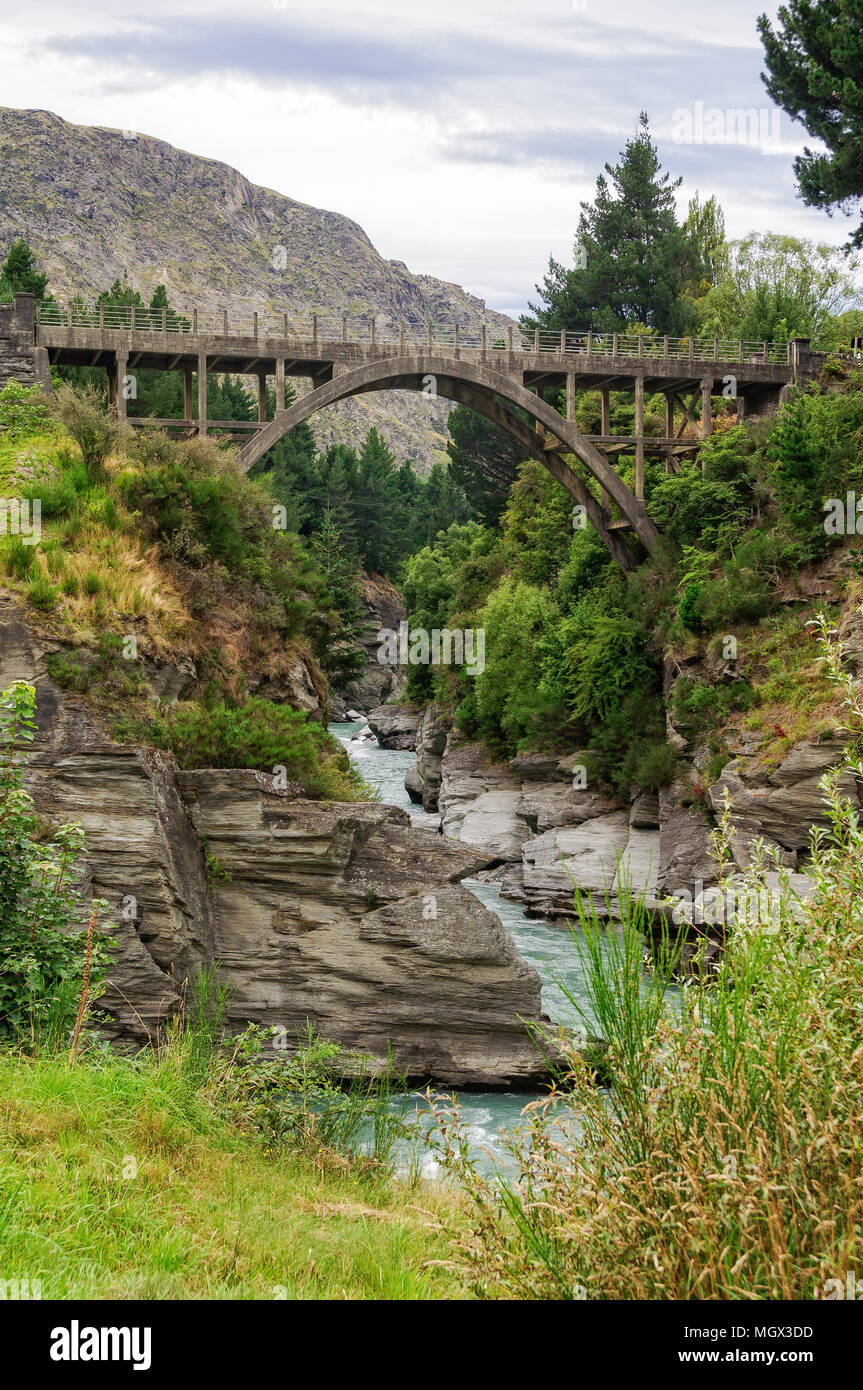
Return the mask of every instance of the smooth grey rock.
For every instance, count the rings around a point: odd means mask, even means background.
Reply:
[[[369,725],[381,746],[388,749],[405,750],[415,750],[420,713],[416,706],[382,705],[370,711],[368,717]]]

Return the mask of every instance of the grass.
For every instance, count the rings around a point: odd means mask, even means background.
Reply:
[[[620,935],[607,932],[588,897],[576,896],[590,1015],[571,997],[586,1029],[593,1022],[605,1041],[603,1091],[598,1088],[595,1066],[564,1041],[570,1072],[549,1099],[532,1105],[530,1123],[508,1145],[517,1177],[497,1188],[475,1170],[460,1118],[438,1110],[441,1151],[448,1170],[461,1181],[472,1204],[467,1226],[452,1230],[461,1266],[482,1297],[666,1300],[817,1300],[863,1265],[863,1048],[860,1044],[860,1002],[863,992],[863,836],[857,804],[843,800],[836,771],[822,782],[831,831],[812,833],[811,899],[796,900],[788,880],[762,909],[758,893],[769,885],[757,868],[731,881],[751,893],[743,914],[714,933],[724,947],[715,958],[695,955],[683,989],[668,991],[679,970],[666,949],[645,974],[642,951],[651,930],[644,902],[627,903]],[[863,703],[832,636],[821,631],[827,671],[859,737],[863,737]],[[726,815],[715,839],[721,882],[731,877],[730,822]],[[580,1143],[560,1143],[558,1125],[569,1116],[580,1125]],[[863,764],[856,753],[848,766],[863,777]]]
[[[91,1054],[76,1065],[57,1055],[31,1057],[0,1051],[0,1268],[3,1278],[41,1280],[42,1299],[442,1299],[460,1295],[455,1276],[434,1262],[447,1259],[448,1245],[436,1226],[443,1215],[457,1221],[458,1198],[439,1189],[399,1184],[322,1153],[318,1160],[284,1151],[268,1154],[265,1139],[239,1131],[203,1093],[193,1095],[173,1058],[146,1054],[135,1060]]]

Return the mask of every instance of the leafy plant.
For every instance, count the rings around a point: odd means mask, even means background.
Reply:
[[[35,688],[17,681],[0,695],[0,1037],[18,1041],[61,1043],[69,1039],[84,999],[84,1008],[100,993],[109,950],[105,927],[87,939],[87,931],[82,929],[82,912],[91,920],[106,907],[101,901],[84,910],[76,887],[77,862],[84,850],[84,835],[79,825],[61,826],[47,842],[37,840],[37,822],[31,797],[23,788],[23,746],[32,742],[35,735]],[[83,989],[85,964],[89,960],[88,990]]]

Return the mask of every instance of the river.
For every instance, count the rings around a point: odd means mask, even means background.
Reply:
[[[557,981],[561,980],[570,994],[590,1013],[583,974],[570,932],[526,917],[519,905],[502,897],[496,884],[467,879],[463,884],[488,908],[496,914],[513,939],[521,955],[533,965],[541,977],[543,1009],[553,1021],[573,1025],[581,1023]],[[406,809],[417,826],[437,830],[439,817],[411,803],[404,786],[405,774],[415,761],[414,752],[383,749],[375,740],[354,740],[354,736],[365,726],[365,721],[354,723],[332,723],[329,730],[344,744],[352,761],[365,780],[378,791],[382,802]],[[468,1124],[471,1143],[478,1155],[481,1167],[508,1167],[500,1133],[512,1133],[526,1104],[535,1097],[522,1093],[492,1092],[485,1093],[467,1092],[458,1097],[461,1112]],[[427,1155],[420,1164],[427,1175],[435,1173],[433,1156]],[[416,1096],[417,1113],[423,1111],[422,1097]]]

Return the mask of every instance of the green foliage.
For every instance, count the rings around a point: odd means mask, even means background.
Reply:
[[[51,402],[52,413],[80,448],[84,465],[91,481],[99,481],[104,475],[104,464],[120,442],[120,429],[116,420],[106,413],[102,396],[94,386],[86,385],[78,389],[67,383],[60,383],[55,390]]]
[[[0,267],[0,302],[10,301],[16,293],[32,293],[37,301],[45,299],[45,292],[48,276],[38,270],[35,252],[24,239],[18,238],[12,242],[6,258]]]
[[[60,651],[47,654],[45,660],[47,670],[53,681],[62,688],[81,693],[90,693],[103,698],[132,696],[140,693],[144,684],[144,675],[138,662],[123,656],[123,636],[113,631],[100,633],[95,652],[79,649],[71,653]]]
[[[572,520],[573,506],[570,496],[539,462],[530,460],[519,465],[516,478],[510,490],[501,524],[503,535],[503,556],[511,573],[529,584],[549,584],[558,574],[568,556],[573,534]]]
[[[581,598],[560,625],[559,637],[569,709],[575,718],[587,724],[605,721],[631,691],[638,690],[646,697],[656,683],[656,666],[646,652],[643,629],[637,617],[609,603],[603,596],[593,593]]]
[[[23,750],[35,737],[36,696],[34,687],[17,681],[0,695],[0,1038],[20,1042],[68,1042],[78,1011],[86,954],[81,902],[77,890],[77,863],[84,850],[84,835],[79,825],[64,825],[48,840],[37,839],[37,822],[31,797],[23,788]],[[96,998],[100,991],[108,952],[104,931],[95,932],[89,971],[89,998]],[[105,904],[93,903],[92,913],[100,913]]]
[[[358,799],[363,789],[361,779],[352,768],[342,746],[306,713],[254,696],[235,706],[216,699],[204,706],[180,702],[149,722],[120,722],[117,732],[125,738],[136,737],[173,752],[182,769],[207,767],[255,769],[265,773],[280,773],[288,781],[301,784],[309,796],[330,799]]]
[[[13,441],[23,439],[44,429],[48,419],[47,403],[41,387],[37,386],[28,387],[13,379],[7,382],[0,390],[0,431]]]
[[[801,123],[825,150],[807,148],[793,162],[804,203],[831,211],[836,207],[844,211],[863,194],[863,22],[858,4],[818,3],[813,0],[790,0],[779,9],[779,22],[774,30],[766,14],[759,17],[758,28],[765,50],[767,91],[775,102]],[[851,246],[863,247],[863,223],[851,237]]]
[[[447,426],[450,437],[446,445],[450,460],[450,473],[454,482],[461,487],[476,515],[487,525],[496,525],[507,502],[509,490],[515,478],[518,465],[525,459],[524,451],[510,433],[467,406],[456,405],[448,417]]]
[[[537,697],[536,651],[539,644],[552,637],[560,616],[556,605],[546,590],[506,577],[492,593],[477,617],[477,626],[485,629],[486,670],[471,679],[473,702],[460,710],[462,723],[468,713],[472,716],[477,734],[490,745],[514,753],[527,740],[542,730],[543,722],[549,713],[548,705]]]
[[[720,685],[686,676],[679,676],[673,688],[672,699],[675,721],[681,728],[685,728],[697,735],[702,735],[720,726],[732,712],[749,709],[758,697],[752,686],[746,680],[736,680]]]
[[[55,606],[59,591],[50,581],[46,575],[40,572],[30,579],[25,588],[25,595],[29,603],[34,607],[42,611],[49,611]]]
[[[782,341],[799,336],[813,338],[817,347],[820,336],[828,332],[832,316],[848,307],[858,297],[854,283],[859,261],[855,257],[849,261],[837,247],[775,233],[752,233],[728,246],[724,273],[698,302],[700,330],[707,335],[759,343],[763,340]]]
[[[585,263],[569,270],[551,258],[548,275],[538,289],[544,306],[530,306],[534,317],[525,321],[526,326],[553,329],[597,328],[608,332],[638,324],[669,334],[684,333],[691,311],[681,296],[687,281],[702,279],[694,264],[700,251],[692,234],[677,223],[674,194],[680,183],[662,171],[656,146],[650,138],[647,116],[642,112],[637,134],[627,142],[617,166],[605,165],[605,173],[598,176],[594,204],[583,203],[576,243]]]
[[[6,545],[3,555],[4,564],[7,574],[20,580],[27,579],[34,568],[35,562],[35,547],[25,543],[24,539],[19,536],[12,536]]]

